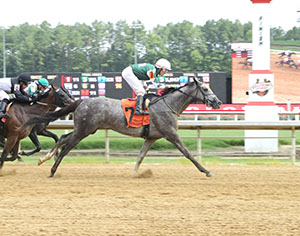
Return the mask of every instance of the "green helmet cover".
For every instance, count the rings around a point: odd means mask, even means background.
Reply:
[[[49,85],[49,83],[47,79],[43,78],[42,78],[38,80],[38,84],[42,85],[44,87],[48,87]]]

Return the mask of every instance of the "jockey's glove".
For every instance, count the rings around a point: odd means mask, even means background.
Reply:
[[[38,101],[38,98],[36,97],[31,97],[29,98],[31,103],[32,101],[34,103]]]

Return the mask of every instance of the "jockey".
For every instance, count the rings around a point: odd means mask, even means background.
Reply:
[[[44,78],[42,78],[29,84],[25,91],[27,93],[32,97],[38,97],[40,95],[48,88],[49,84],[48,80]]]
[[[159,88],[163,88],[163,85],[159,83],[158,76],[164,76],[167,71],[171,70],[171,65],[169,61],[161,57],[154,65],[150,64],[143,63],[145,64],[134,64],[125,68],[122,72],[122,76],[137,95],[137,98],[135,114],[140,115],[148,113],[142,111],[142,107],[143,97],[146,92],[147,85],[145,82],[146,80],[150,80],[154,86],[154,87]]]
[[[11,99],[22,102],[33,102],[37,100],[36,98],[32,97],[29,96],[24,90],[32,80],[31,79],[29,74],[27,73],[23,73],[18,76],[19,77],[9,78],[1,78],[0,81],[0,101],[1,99],[0,108],[0,119],[4,117],[8,118],[8,116],[5,112],[6,107],[10,101]]]
[[[278,54],[280,57],[280,58],[284,56],[287,56],[289,60],[290,58],[293,54],[294,54],[296,53],[289,50],[286,51],[282,52]]]

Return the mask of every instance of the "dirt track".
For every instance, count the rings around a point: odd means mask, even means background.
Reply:
[[[128,235],[132,236],[169,235],[188,236],[195,235],[300,235],[300,166],[206,166],[217,175],[213,178],[208,178],[197,172],[194,166],[190,165],[161,164],[157,165],[146,164],[142,166],[140,178],[132,178],[133,164],[115,165],[111,164],[105,165],[62,164],[54,178],[48,179],[50,165],[41,166],[21,164],[7,164],[4,169],[0,187],[1,198],[0,205],[0,236],[23,235],[108,235],[115,236]]]

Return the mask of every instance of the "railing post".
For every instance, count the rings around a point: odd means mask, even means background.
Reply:
[[[197,159],[200,163],[202,159],[202,143],[200,133],[200,128],[197,128]]]
[[[291,153],[292,161],[293,166],[296,162],[296,140],[295,131],[295,127],[292,127],[292,155]]]
[[[105,152],[106,162],[108,163],[110,162],[109,147],[109,136],[108,129],[105,129]]]
[[[289,112],[290,114],[291,110],[291,102],[288,98],[287,105],[287,112]],[[288,120],[291,120],[291,115],[288,115]]]

